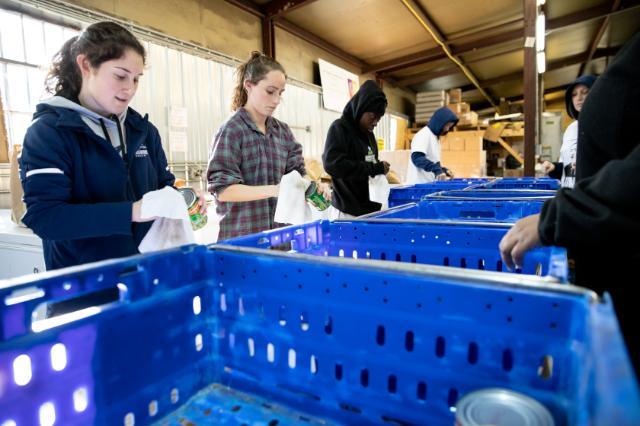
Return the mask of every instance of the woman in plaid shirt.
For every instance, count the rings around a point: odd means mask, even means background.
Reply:
[[[216,135],[210,155],[207,174],[210,192],[217,198],[217,214],[221,218],[218,241],[278,227],[274,219],[280,180],[285,174],[297,170],[303,177],[306,173],[302,153],[302,147],[296,140],[287,124],[272,117],[285,89],[286,77],[284,68],[277,61],[258,52],[253,52],[250,59],[237,69],[237,81],[232,108],[236,112],[220,129]],[[327,192],[326,186],[320,186],[322,192]]]

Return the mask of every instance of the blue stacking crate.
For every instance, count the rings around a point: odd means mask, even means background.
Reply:
[[[390,188],[389,201],[389,207],[392,207],[418,201],[428,194],[445,190],[463,189],[491,181],[485,178],[471,179],[466,179],[456,178],[445,181],[438,181],[430,183],[409,185],[394,187]]]
[[[106,262],[0,282],[0,425],[150,425],[258,424],[262,425],[405,424],[454,425],[453,407],[458,399],[473,391],[490,387],[508,388],[536,399],[552,413],[556,425],[638,425],[640,420],[638,391],[609,298],[576,287],[548,284],[543,279],[478,271],[472,276],[460,276],[447,267],[399,264],[391,268],[350,259],[322,258],[249,249],[199,246]],[[115,293],[117,298],[98,307],[82,307],[82,303],[103,292]],[[74,303],[77,310],[47,318],[48,306],[60,312]]]
[[[543,201],[555,197],[556,190],[542,190],[520,189],[497,189],[471,188],[464,190],[445,190],[426,195],[423,199],[430,200],[434,199],[447,200],[466,200],[470,201],[487,200],[514,200]]]
[[[539,213],[544,201],[528,201],[506,200],[488,201],[482,200],[478,201],[432,200],[426,199],[417,203],[412,203],[398,206],[385,210],[361,216],[356,220],[373,220],[402,219],[415,221],[426,220],[448,220],[471,221],[502,222],[514,222],[523,217]]]
[[[345,257],[448,266],[479,270],[506,271],[497,246],[512,224],[442,221],[410,221],[389,219],[377,221],[363,220],[348,221],[317,221],[299,225],[286,227],[226,240],[224,244],[273,250],[291,251],[319,256]],[[565,249],[554,247],[537,247],[526,254],[521,268],[513,272],[543,276],[549,275],[562,281],[566,280],[568,268]]]
[[[556,190],[560,188],[560,183],[557,179],[547,178],[505,178],[497,179],[493,181],[481,184],[478,186],[479,188],[494,189],[522,189],[545,190]]]

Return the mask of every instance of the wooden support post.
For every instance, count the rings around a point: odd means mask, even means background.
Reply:
[[[263,53],[271,58],[276,59],[275,27],[275,23],[273,19],[269,17],[262,18],[262,35]]]
[[[525,23],[524,34],[525,38],[524,59],[523,79],[524,85],[524,123],[525,127],[524,148],[524,176],[535,176],[535,150],[539,118],[538,81],[538,75],[536,63],[535,28],[537,13],[537,7],[536,0],[524,0],[524,19]]]

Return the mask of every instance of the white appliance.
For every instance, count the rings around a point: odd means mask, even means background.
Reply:
[[[27,228],[21,227],[13,223],[10,219],[10,210],[6,209],[0,209],[0,279],[5,279],[23,275],[36,273],[45,271],[45,266],[41,239],[35,235],[32,231]]]

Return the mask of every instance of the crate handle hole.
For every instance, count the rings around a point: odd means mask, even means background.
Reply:
[[[290,369],[295,369],[296,365],[296,354],[295,350],[291,348],[288,352],[288,365]]]
[[[538,375],[542,378],[546,380],[551,378],[553,374],[553,357],[550,355],[545,355],[542,359],[542,364],[538,368]]]
[[[394,375],[389,375],[388,380],[388,392],[392,394],[395,394],[397,391],[397,377]]]
[[[267,358],[268,362],[273,363],[275,362],[275,346],[272,344],[274,343],[269,342],[267,345]]]
[[[63,325],[68,323],[95,315],[101,312],[106,308],[112,306],[117,303],[123,303],[128,300],[128,288],[123,283],[119,283],[115,286],[83,294],[76,297],[72,297],[61,300],[49,301],[38,304],[32,313],[32,320],[31,327],[34,332],[39,332]]]
[[[170,393],[170,400],[172,404],[176,404],[179,400],[179,392],[177,388],[173,388]]]
[[[335,365],[335,376],[336,380],[342,380],[343,376],[343,368],[341,364],[337,363]]]
[[[470,342],[468,348],[468,360],[469,364],[475,365],[478,362],[479,352],[478,344],[475,342]]]
[[[363,369],[361,370],[360,379],[360,383],[362,387],[368,387],[369,383],[369,373],[368,369]]]
[[[425,401],[427,397],[427,384],[424,382],[419,382],[417,386],[417,396],[418,400],[423,401]]]
[[[511,349],[507,349],[503,351],[502,362],[502,366],[504,371],[511,371],[513,368],[514,362],[514,358],[513,353]]]
[[[255,355],[255,343],[253,338],[248,338],[247,340],[249,356],[252,357],[256,356]]]
[[[376,342],[379,346],[383,346],[385,343],[385,330],[384,326],[380,325],[377,327],[376,334]]]
[[[325,322],[324,329],[324,330],[327,335],[331,335],[332,334],[333,326],[332,317],[330,316],[328,316]]]
[[[442,359],[445,355],[446,347],[446,342],[444,337],[440,336],[438,336],[436,340],[436,348],[435,352],[437,357]]]
[[[149,414],[151,417],[155,416],[158,412],[158,404],[156,400],[152,400],[149,404],[148,409]]]
[[[133,413],[130,412],[126,414],[124,418],[124,425],[127,426],[134,426],[135,424],[135,417]]]
[[[456,403],[458,399],[458,390],[454,388],[449,389],[448,398],[448,404],[450,408],[455,408]]]
[[[405,348],[408,352],[412,352],[414,348],[414,335],[413,331],[407,331],[405,337]]]
[[[535,275],[540,276],[542,276],[542,264],[540,263],[538,263],[536,264]]]
[[[309,318],[308,320],[308,315],[306,312],[302,312],[300,315],[300,327],[302,331],[308,331],[310,327]]]

